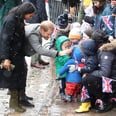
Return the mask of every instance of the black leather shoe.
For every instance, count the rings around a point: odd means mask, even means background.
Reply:
[[[33,97],[30,97],[26,95],[25,98],[25,99],[29,100],[33,100]]]
[[[46,62],[42,60],[41,61],[40,59],[39,64],[44,65],[49,65],[49,62]]]
[[[45,67],[39,64],[31,64],[31,67],[42,69],[45,69]]]
[[[34,104],[31,103],[27,100],[20,100],[20,104],[23,106],[28,107],[34,107]]]

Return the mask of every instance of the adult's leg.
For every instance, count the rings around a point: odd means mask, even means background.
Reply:
[[[76,15],[77,5],[77,0],[69,0],[69,2],[70,12],[71,16],[75,16]]]
[[[27,65],[25,61],[25,58],[24,61],[24,66],[23,71],[20,76],[22,78],[20,79],[24,81],[20,84],[23,86],[19,87],[19,101],[21,105],[28,107],[34,107],[34,105],[27,100],[32,100],[33,98],[32,97],[28,97],[26,94],[26,88],[27,74]]]
[[[40,65],[39,63],[40,59],[40,55],[36,54],[35,53],[32,57],[31,55],[31,67],[40,68],[40,69],[44,69],[45,67]]]
[[[91,99],[91,103],[93,103],[93,106],[95,101],[98,103],[95,103],[96,112],[106,112],[112,109],[112,105],[110,101],[111,95],[110,93],[103,93],[102,90],[102,78],[89,75],[87,75],[83,80],[83,84],[87,89],[91,98],[93,99]]]
[[[10,95],[9,106],[10,108],[15,110],[17,112],[21,112],[21,113],[26,111],[26,109],[25,109],[19,105],[19,93],[17,89],[9,89],[10,91]]]

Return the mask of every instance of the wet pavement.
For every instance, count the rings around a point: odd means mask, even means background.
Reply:
[[[93,116],[91,115],[98,116],[115,116],[116,110],[116,108],[109,112],[100,114],[96,113],[93,111],[86,113],[84,113],[78,114],[73,111],[80,106],[80,102],[74,103],[68,103],[61,101],[61,100],[58,93],[58,83],[59,82],[55,81],[55,74],[54,61],[52,58],[44,57],[44,60],[46,60],[50,61],[50,65],[48,66],[44,69],[29,68],[29,70],[27,82],[27,90],[26,88],[27,95],[32,97],[35,99],[31,102],[35,104],[35,107],[33,108],[27,108],[26,112],[22,114],[10,111],[8,104],[9,100],[9,95],[7,95],[7,90],[0,90],[0,116]],[[30,58],[27,58],[29,64],[29,62]]]

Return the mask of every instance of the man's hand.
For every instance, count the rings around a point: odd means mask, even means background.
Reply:
[[[59,52],[59,56],[62,56],[67,55],[71,53],[73,52],[71,51],[75,48],[73,47],[69,48],[71,49],[67,49]]]

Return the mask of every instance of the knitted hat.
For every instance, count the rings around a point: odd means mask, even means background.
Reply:
[[[73,28],[69,33],[69,39],[73,39],[80,40],[81,38],[81,31],[77,28]]]
[[[105,2],[107,0],[92,0],[94,3],[94,1]]]
[[[70,29],[77,28],[81,28],[81,27],[80,23],[76,22],[73,22],[71,25]]]

